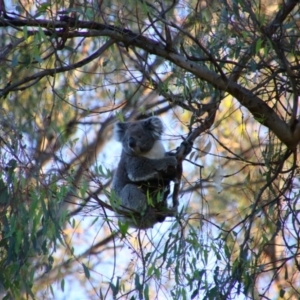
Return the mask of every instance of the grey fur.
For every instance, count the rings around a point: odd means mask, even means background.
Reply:
[[[167,211],[167,197],[169,193],[169,184],[175,177],[177,162],[176,158],[167,154],[160,140],[163,130],[163,125],[161,121],[158,117],[151,117],[143,120],[132,122],[120,122],[115,125],[114,130],[115,138],[122,143],[122,152],[119,164],[113,179],[112,188],[119,199],[121,204],[120,209],[125,210],[132,213],[135,217],[129,218],[122,218],[132,226],[139,228],[147,228],[152,227],[155,223],[164,221],[165,217],[162,213]],[[151,195],[151,206],[149,203],[149,195]]]

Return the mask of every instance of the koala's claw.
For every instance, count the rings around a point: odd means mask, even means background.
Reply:
[[[178,146],[176,150],[176,154],[177,156],[181,149],[181,147],[185,147],[183,148],[184,150],[182,154],[185,158],[192,150],[193,144],[193,142],[192,141],[188,141],[184,140],[181,144],[181,145],[179,148]]]

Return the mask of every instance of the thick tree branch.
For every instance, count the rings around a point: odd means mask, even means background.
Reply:
[[[73,25],[82,30],[86,29],[93,30],[97,30],[97,32],[93,32],[94,35],[110,37],[112,39],[103,46],[106,49],[115,42],[123,43],[127,47],[137,47],[146,51],[164,58],[172,62],[178,66],[193,74],[198,78],[203,80],[209,83],[219,90],[229,93],[239,101],[242,106],[246,107],[257,121],[268,128],[285,144],[291,149],[295,149],[300,140],[300,126],[297,122],[293,132],[287,123],[283,120],[260,98],[247,89],[232,80],[226,81],[219,75],[206,67],[189,60],[185,57],[174,50],[166,49],[166,45],[159,42],[126,29],[119,28],[114,26],[97,23],[93,22],[79,21],[73,24],[60,21],[36,20],[0,20],[0,26],[40,26],[48,29],[62,28],[66,28]],[[69,67],[63,68],[46,70],[30,77],[32,81],[39,76],[51,75],[58,72],[62,72]],[[77,35],[73,32],[58,31],[53,33],[53,35],[59,35],[63,33],[65,37],[71,38]],[[81,66],[78,62],[73,68]],[[29,81],[28,77],[24,79],[24,83]],[[7,92],[4,88],[2,95]],[[7,87],[9,90],[11,87]]]

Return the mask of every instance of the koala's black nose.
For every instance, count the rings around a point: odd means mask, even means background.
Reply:
[[[130,137],[129,140],[129,146],[130,148],[134,148],[136,146],[136,142],[134,138]]]

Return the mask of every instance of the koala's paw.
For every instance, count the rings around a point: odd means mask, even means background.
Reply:
[[[174,167],[177,167],[177,160],[175,156],[171,156],[166,158],[167,160],[168,167],[169,166]]]
[[[185,156],[186,156],[192,151],[193,143],[194,142],[188,141],[183,141],[182,144],[185,148],[184,155]]]
[[[194,142],[188,141],[183,141],[181,144],[181,146],[177,148],[177,150],[176,154],[177,156],[179,152],[182,152],[181,150],[182,146],[184,150],[183,153],[180,155],[183,155],[185,157],[192,151],[193,143]]]
[[[165,158],[165,163],[162,165],[164,165],[163,168],[164,171],[168,170],[171,166],[171,168],[176,168],[177,166],[177,160],[175,156],[170,156]]]

